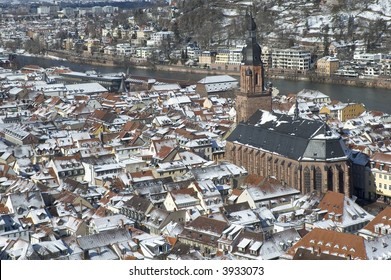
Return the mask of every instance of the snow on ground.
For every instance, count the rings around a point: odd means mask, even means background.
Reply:
[[[66,59],[50,55],[46,55],[43,57],[49,58],[53,60],[58,60],[65,61]]]
[[[358,16],[369,20],[374,21],[380,18],[381,18],[387,21],[390,20],[391,20],[391,16],[384,16],[377,12],[369,11],[365,11],[358,14]]]
[[[391,1],[389,0],[379,0],[378,3],[379,4],[373,4],[369,5],[369,9],[374,10],[372,11],[377,11],[384,14],[384,15],[389,16],[391,17]]]
[[[237,10],[235,9],[223,9],[222,12],[224,16],[238,16],[239,14]]]
[[[332,17],[331,15],[315,15],[313,16],[309,16],[308,19],[308,23],[311,29],[312,28],[319,28],[324,26],[328,24],[329,26],[331,25]]]

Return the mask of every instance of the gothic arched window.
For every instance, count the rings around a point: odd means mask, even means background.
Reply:
[[[314,185],[314,189],[319,190],[321,190],[322,184],[322,173],[320,168],[318,166],[315,170],[314,178],[315,180]]]
[[[311,189],[310,186],[311,188],[311,178],[310,169],[307,167],[305,167],[304,172],[304,191],[305,193],[309,193]]]

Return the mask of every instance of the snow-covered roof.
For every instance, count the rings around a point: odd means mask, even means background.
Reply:
[[[70,93],[77,94],[94,94],[107,92],[107,89],[99,84],[100,83],[82,83],[80,84],[70,84],[65,86],[67,91]]]
[[[216,75],[214,76],[208,76],[198,81],[198,83],[204,84],[219,83],[236,82],[238,82],[237,79],[234,78],[228,75]]]

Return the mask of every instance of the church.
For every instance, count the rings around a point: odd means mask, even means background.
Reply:
[[[275,178],[285,185],[293,187],[304,193],[316,191],[320,193],[331,191],[343,193],[347,196],[351,196],[350,181],[350,166],[348,157],[349,151],[345,146],[340,135],[332,131],[328,125],[321,121],[304,119],[300,118],[297,105],[294,116],[272,113],[272,98],[270,90],[265,87],[264,71],[261,59],[261,48],[256,39],[256,25],[252,16],[247,15],[247,43],[243,50],[243,59],[240,71],[240,89],[236,94],[237,126],[227,138],[226,151],[226,159],[237,165],[242,166],[247,169],[248,173],[262,176]]]

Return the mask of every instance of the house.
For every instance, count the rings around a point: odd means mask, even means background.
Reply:
[[[130,199],[124,203],[120,211],[120,213],[131,219],[135,221],[135,227],[142,229],[143,227],[142,223],[145,219],[147,214],[152,210],[153,206],[153,205],[149,200],[135,195]]]
[[[160,208],[164,201],[167,193],[166,185],[174,181],[170,177],[163,178],[155,179],[151,179],[140,181],[136,181],[132,183],[132,188],[135,194],[139,196],[147,199],[152,202],[155,206]]]
[[[377,152],[372,155],[370,159],[370,168],[371,172],[369,180],[371,185],[375,188],[377,196],[382,198],[386,202],[391,202],[391,155],[383,153]]]
[[[154,174],[154,177],[159,178],[170,177],[174,178],[178,176],[182,176],[187,172],[187,168],[182,161],[171,161],[169,162],[162,162],[158,163],[156,168],[152,170]]]
[[[63,237],[71,236],[73,237],[84,236],[88,234],[88,226],[87,222],[82,219],[69,215],[66,216],[54,217],[53,216],[52,221],[53,231],[57,234],[62,238]]]
[[[119,164],[115,155],[113,154],[105,154],[100,156],[95,154],[88,157],[83,157],[81,161],[83,166],[85,170],[85,175],[83,179],[88,182],[95,184],[99,181],[103,181],[107,178],[112,178],[110,177],[116,176],[123,171],[123,167]],[[104,184],[104,182],[101,183]]]
[[[285,203],[295,196],[301,194],[298,190],[291,187],[282,185],[279,181],[271,178],[269,179],[267,178],[262,180],[259,184],[253,185],[250,184],[242,186],[243,190],[236,200],[237,203],[248,202],[251,208],[253,209],[265,206],[271,208],[278,205]]]
[[[328,255],[328,257],[337,257],[350,260],[360,260],[391,259],[391,250],[389,244],[391,244],[391,235],[387,235],[382,238],[378,238],[373,240],[367,240],[362,237],[348,233],[339,232],[316,228],[307,234],[289,249],[287,251],[281,258],[284,259],[293,259],[298,250],[302,249],[314,255],[320,256],[321,254]]]
[[[177,152],[176,147],[177,147],[176,140],[172,138],[164,138],[162,139],[153,139],[151,142],[149,150],[153,155],[152,163],[155,163],[163,161],[170,161],[174,159]]]
[[[206,217],[200,216],[186,225],[182,233],[178,235],[178,240],[183,243],[189,245],[193,248],[199,251],[203,256],[208,257],[212,257],[216,255],[218,250],[218,241],[222,235],[225,229],[229,227],[227,222],[211,219]]]
[[[332,118],[336,118],[342,122],[344,122],[350,119],[354,119],[358,117],[363,113],[366,111],[365,105],[360,103],[341,103],[337,104],[331,105],[326,105],[321,108],[319,112],[319,114],[324,114]]]
[[[164,116],[157,116],[153,119],[152,123],[158,127],[165,127],[172,126],[173,124],[172,120],[167,116],[166,115]]]
[[[25,240],[29,240],[29,239],[31,235],[30,229],[27,227],[23,228],[21,223],[18,218],[14,214],[10,213],[7,212],[9,212],[7,208],[2,205],[1,206],[2,212],[0,215],[0,238],[19,238]]]
[[[51,159],[48,165],[49,168],[52,168],[58,181],[61,182],[66,178],[70,178],[79,181],[83,181],[85,174],[85,169],[80,160],[80,155],[73,155],[71,156],[58,156]]]
[[[180,159],[187,168],[194,168],[203,166],[208,161],[198,155],[189,151],[182,151],[184,152],[179,152],[178,155]]]
[[[32,244],[32,248],[41,260],[52,260],[59,259],[69,254],[70,252],[63,240],[55,240],[51,241],[44,241]]]
[[[324,104],[324,103],[329,104],[331,101],[330,97],[320,91],[307,89],[303,89],[296,94],[296,98],[305,100],[307,102],[311,102],[315,103]]]
[[[238,180],[243,177],[247,175],[247,171],[244,168],[228,162],[221,162],[220,164],[207,166],[200,168],[194,168],[189,171],[194,177],[196,181],[208,180],[212,180],[215,185],[217,186],[225,184],[233,184],[234,179]]]
[[[174,135],[176,136],[179,146],[200,156],[207,160],[212,160],[212,150],[211,139],[204,133],[195,133],[188,130],[183,129],[179,128],[181,129],[176,129]]]
[[[127,226],[133,227],[134,225],[134,221],[121,214],[115,214],[117,215],[112,215],[104,217],[94,218],[93,217],[89,223],[89,234],[94,234],[122,227],[129,227]]]
[[[224,253],[225,254],[231,253],[235,244],[237,244],[237,238],[239,235],[244,229],[244,227],[240,225],[232,224],[230,226],[223,231],[221,236],[218,240],[218,250]]]
[[[38,137],[31,132],[29,132],[27,127],[15,125],[13,126],[3,128],[4,139],[16,145],[21,145],[34,144],[38,143]]]
[[[223,93],[229,91],[231,91],[237,89],[239,83],[238,83],[237,79],[234,78],[228,75],[216,75],[214,76],[208,76],[198,81],[196,85],[196,93],[200,94],[201,97],[208,97],[208,95],[215,94]]]
[[[190,248],[192,247],[188,244],[182,244],[184,243],[177,241],[174,246],[171,248],[170,253],[167,257],[167,260],[202,260],[206,259],[197,251]]]
[[[166,210],[169,211],[175,211],[189,209],[196,209],[200,211],[204,210],[198,197],[197,192],[192,188],[187,188],[183,189],[173,190],[169,192],[168,192],[165,200],[163,204]],[[190,219],[188,218],[188,216],[186,220]]]
[[[391,235],[391,207],[387,207],[379,213],[364,227],[358,231],[358,235],[359,235],[369,240],[373,240],[377,237],[379,237],[387,235]]]
[[[297,70],[298,71],[304,73],[310,69],[311,59],[311,54],[309,51],[298,49],[293,48],[289,49],[276,49],[272,51],[272,68]]]
[[[317,60],[316,65],[316,73],[321,76],[330,76],[334,74],[339,68],[340,62],[339,64],[339,59],[338,59],[334,57],[326,56],[327,57],[323,57]]]
[[[139,244],[141,253],[142,253],[146,260],[147,259],[165,259],[168,254],[169,254],[171,246],[165,238],[161,236],[152,236],[148,234],[146,234],[139,236],[135,237],[136,242]]]
[[[197,192],[198,199],[200,200],[201,205],[206,212],[207,213],[219,212],[218,211],[218,209],[223,206],[223,200],[219,191],[214,183],[210,180],[204,180],[200,181],[196,181],[192,182],[189,186],[189,188],[191,188]]]
[[[335,230],[341,232],[346,232],[355,233],[369,223],[373,218],[373,216],[360,207],[355,201],[350,198],[343,195],[344,194],[328,191],[323,197],[315,210],[306,222],[306,229],[310,230],[316,227]]]
[[[169,211],[161,209],[154,207],[151,211],[147,213],[145,219],[143,222],[143,226],[147,233],[154,235],[161,235],[164,228],[170,223],[179,223],[184,224],[186,217],[186,210],[173,211]]]
[[[96,110],[92,112],[90,116],[88,117],[87,122],[95,122],[101,124],[106,128],[109,128],[112,124],[113,126],[114,120],[115,120],[117,116],[113,113],[108,110],[104,109],[96,109]]]
[[[16,238],[18,239],[10,239],[2,245],[2,250],[0,253],[0,259],[3,260],[39,260],[40,258],[32,248],[32,244],[25,240],[20,238]]]
[[[131,241],[131,235],[128,229],[124,228],[117,228],[90,235],[82,236],[77,238],[77,243],[83,252],[83,259],[86,260],[102,259],[105,260],[117,260],[121,258],[116,252],[115,248],[115,244],[121,244],[126,243]]]
[[[227,220],[230,224],[240,225],[246,227],[246,228],[250,228],[254,230],[259,231],[261,223],[260,219],[257,214],[256,212],[251,209],[242,209],[244,210],[235,211],[231,211],[225,215],[225,216]]]
[[[235,242],[232,247],[232,254],[239,259],[250,260],[258,260],[262,259],[260,252],[261,247],[263,246],[264,238],[263,234],[259,232],[253,232],[248,230],[244,230],[235,238]]]
[[[26,217],[30,210],[43,209],[45,205],[42,195],[40,191],[27,191],[23,193],[12,193],[8,195],[5,205],[9,210],[11,214],[12,212],[17,217]]]
[[[56,200],[54,201],[53,205],[56,209],[57,216],[60,217],[71,215],[80,219],[88,217],[92,215],[91,211],[94,207],[88,201],[77,194],[64,189],[56,196]]]

